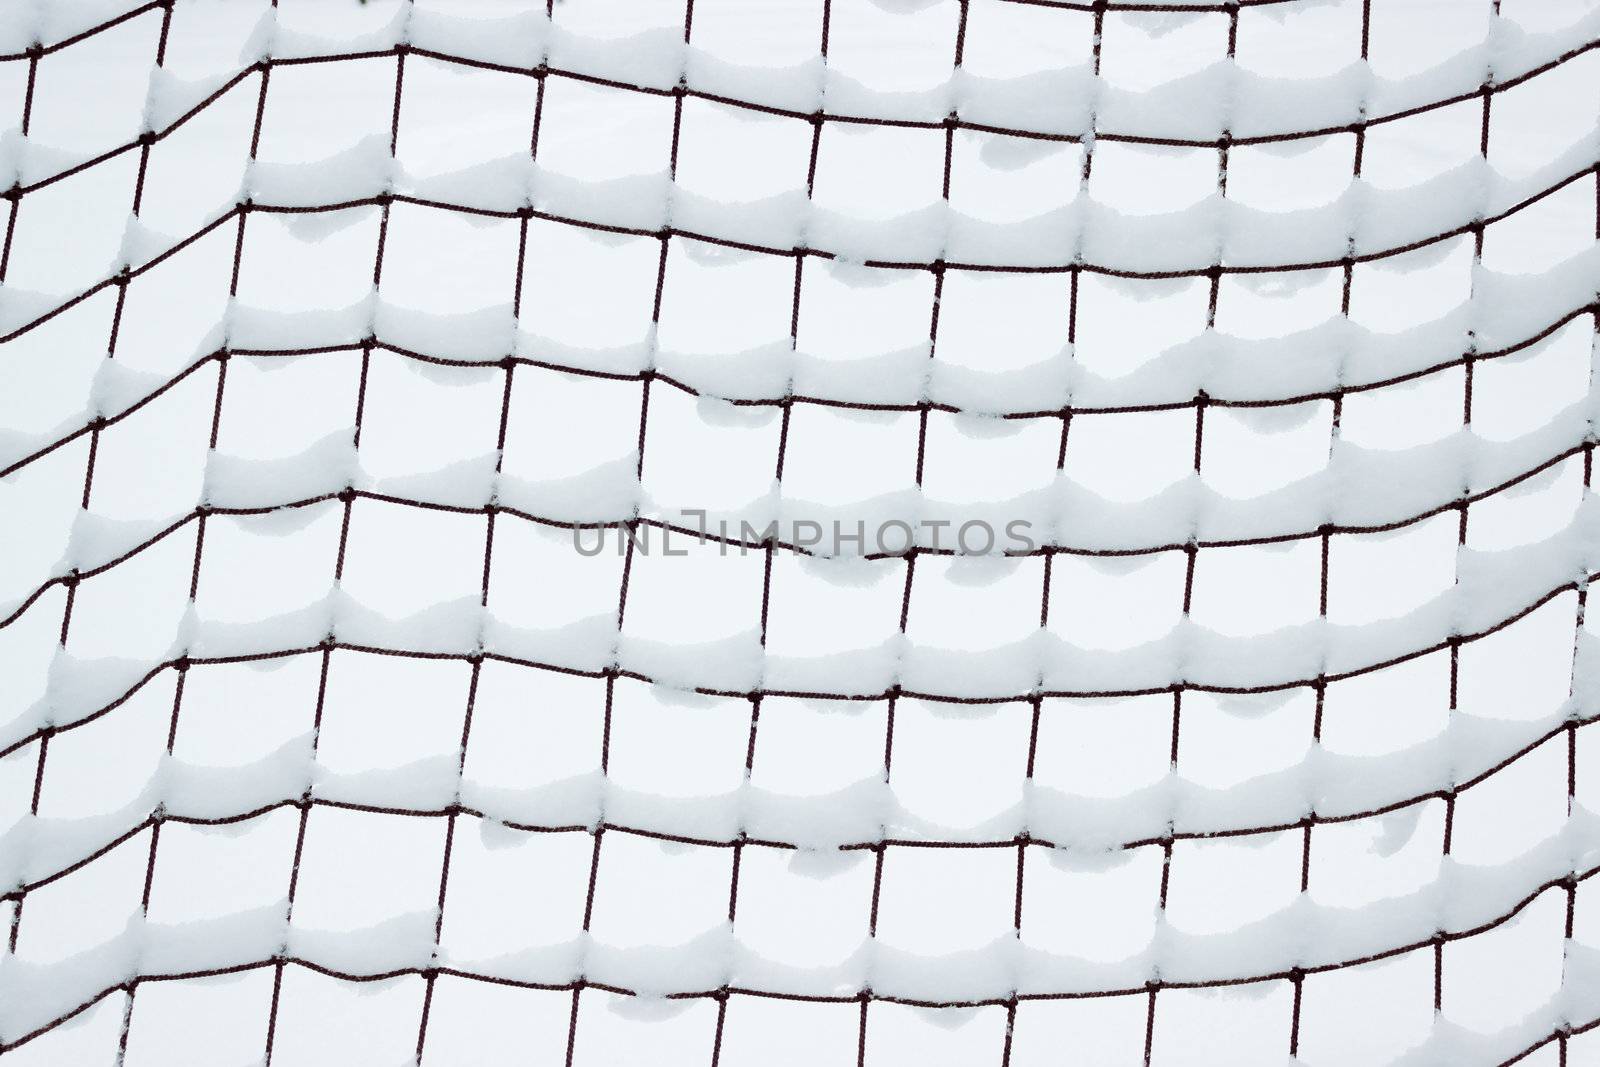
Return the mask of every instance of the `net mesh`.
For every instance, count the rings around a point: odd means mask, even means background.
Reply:
[[[1593,435],[1588,416],[1600,196],[1594,152],[1594,19],[1520,37],[1496,0],[1479,51],[1416,83],[1356,87],[1353,120],[1203,129],[1100,84],[1116,43],[1157,54],[1167,32],[1215,34],[1223,65],[1294,5],[969,0],[924,6],[958,75],[970,42],[1026,9],[1086,44],[1082,128],[1002,94],[923,101],[827,81],[828,108],[782,102],[822,85],[816,65],[740,82],[695,45],[741,24],[726,5],[553,5],[495,24],[429,6],[252,8],[244,61],[209,4],[8,14],[21,47],[0,59],[18,104],[5,249],[3,519],[10,551],[0,649],[16,682],[4,704],[7,921],[0,1059],[69,1063],[318,1062],[1121,1063],[1569,1062],[1600,1018],[1578,902],[1600,864],[1582,793]],[[1231,503],[1198,490],[1155,507],[1083,506],[979,583],[954,571],[964,551],[936,541],[859,553],[866,578],[818,579],[790,510],[707,531],[651,499],[667,475],[731,485],[747,453],[778,501],[880,467],[908,532],[948,464],[979,484],[1008,475],[961,441],[1021,440],[1014,466],[1050,485],[1177,468],[1185,486],[1275,462],[1284,427],[1315,437],[1309,490]],[[955,313],[998,349],[1020,315],[1057,322],[1068,362],[1095,341],[1133,347],[1154,309],[1118,298],[1195,300],[1195,336],[1217,339],[1231,298],[1254,310],[1253,277],[1317,279],[1329,301],[1333,357],[1291,332],[1305,368],[1288,372],[1196,347],[1132,387],[1032,380],[997,405],[939,375]],[[1358,186],[1380,135],[1411,145],[1436,112],[1476,134],[1467,181],[1330,215],[1337,233],[1228,235],[1231,164],[1332,144]],[[1113,158],[1113,184],[1202,152],[1213,195],[1163,229],[1111,211],[1015,237],[961,194],[972,136],[1011,145],[1002,172],[1069,149],[1069,198]],[[761,269],[778,352],[816,350],[849,291],[892,294],[869,313],[916,323],[912,356],[872,375],[798,358],[776,389],[668,351],[684,320],[759,313],[703,270],[720,256]],[[801,237],[772,246],[787,222],[696,199],[684,179],[699,106],[797,125]],[[933,139],[937,208],[967,210],[967,228],[846,226],[807,206],[849,187],[857,157],[825,154],[865,130]],[[495,170],[424,181],[416,159],[499,134],[427,99],[442,70],[483,75],[521,101],[519,185]],[[605,188],[529,168],[646,139],[609,112],[577,132],[576,89],[661,115],[666,185]],[[1384,308],[1413,299],[1390,264],[1461,265],[1468,311],[1360,361],[1362,298]],[[860,31],[871,5],[804,5],[825,65],[890,53]],[[1372,558],[1415,532],[1448,586],[1411,613],[1361,610],[1423,565]],[[579,333],[637,321],[641,354],[564,345],[556,275],[570,271],[591,307]],[[307,69],[360,70],[354,135],[331,160],[309,115],[334,108]],[[1347,425],[1440,421],[1446,445],[1339,460]],[[1520,288],[1496,285],[1485,252],[1539,244],[1552,231],[1574,252]],[[1366,0],[1340,5],[1358,62],[1419,44]],[[1581,136],[1531,173],[1496,152],[1525,126],[1567,117]],[[118,141],[94,126],[66,153],[75,113],[114,93],[140,105],[137,135]],[[793,636],[870,620],[883,654],[860,662],[827,645],[798,664]],[[1142,655],[1081,640],[1118,619],[1153,620],[1186,637]],[[205,197],[183,186],[203,162],[239,191],[181,238],[159,232]],[[640,38],[585,40],[586,11],[645,20]],[[454,319],[407,314],[452,288],[493,313]],[[720,436],[701,453],[680,449],[683,397]],[[959,288],[997,275],[1045,283],[1014,296]],[[180,39],[207,76],[186,83],[166,70]],[[1505,410],[1535,413],[1524,433],[1479,432]],[[1293,602],[1288,627],[1228,628]],[[1530,106],[1513,92],[1572,75]],[[704,176],[743,154],[723,137]],[[602,538],[594,557],[566,547],[573,532]],[[983,416],[998,426],[957,439],[950,427]],[[940,796],[992,805],[965,821]],[[563,259],[578,232],[600,260]],[[78,281],[107,247],[113,271]]]

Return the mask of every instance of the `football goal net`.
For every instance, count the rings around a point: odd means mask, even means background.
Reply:
[[[1600,651],[1585,606],[1600,559],[1593,368],[1600,307],[1600,7],[1579,0],[10,0],[0,6],[0,1067],[660,1065],[707,1067],[1239,1067],[1600,1063]]]

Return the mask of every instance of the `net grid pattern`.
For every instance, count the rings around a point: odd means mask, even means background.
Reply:
[[[46,789],[46,765],[53,741],[124,708],[141,690],[170,671],[174,688],[164,750],[172,758],[180,735],[181,713],[187,680],[196,672],[247,661],[310,657],[318,663],[311,744],[321,735],[331,665],[336,655],[396,656],[466,665],[467,690],[455,756],[456,797],[445,805],[411,808],[318,797],[312,790],[246,812],[210,817],[175,815],[158,806],[148,818],[88,855],[33,881],[25,881],[4,897],[11,902],[9,953],[14,959],[26,926],[23,907],[33,894],[148,834],[140,912],[148,914],[157,882],[157,856],[164,825],[223,825],[254,821],[272,811],[293,809],[297,818],[284,921],[292,922],[311,812],[322,809],[438,820],[444,824],[432,937],[435,952],[443,939],[452,857],[461,818],[494,818],[461,800],[476,707],[485,665],[508,665],[564,674],[603,686],[603,722],[598,770],[610,773],[614,703],[619,685],[653,679],[644,672],[613,664],[599,669],[578,669],[480,650],[465,653],[398,649],[327,638],[303,647],[235,655],[184,655],[153,665],[130,691],[75,722],[51,723],[8,745],[5,755],[36,750],[29,813],[39,817]],[[1163,977],[1158,971],[1143,984],[1076,992],[1012,990],[1008,996],[918,997],[874,990],[869,984],[850,993],[791,993],[722,983],[708,988],[666,990],[666,997],[710,1001],[716,1006],[708,1058],[720,1063],[728,1015],[743,997],[860,1005],[856,1063],[869,1063],[869,1021],[878,1005],[987,1009],[1003,1012],[1004,1027],[995,1057],[1009,1065],[1020,1007],[1029,1002],[1125,995],[1145,1001],[1143,1062],[1158,1063],[1158,1002],[1176,989],[1287,982],[1293,999],[1284,1045],[1291,1056],[1300,1053],[1301,1014],[1308,979],[1321,972],[1349,968],[1415,951],[1431,951],[1436,1011],[1443,1011],[1447,987],[1445,950],[1454,942],[1480,936],[1513,920],[1548,891],[1565,896],[1565,941],[1572,941],[1580,886],[1599,868],[1574,866],[1520,895],[1512,907],[1470,928],[1441,928],[1429,938],[1327,963],[1204,981]],[[1042,685],[1030,692],[991,697],[917,691],[893,684],[881,692],[844,694],[755,688],[696,687],[703,695],[748,701],[748,731],[743,758],[747,783],[758,761],[757,744],[764,703],[801,696],[884,704],[883,777],[891,781],[894,767],[895,710],[904,701],[953,704],[1017,703],[1028,710],[1026,774],[1032,780],[1046,702],[1055,699],[1171,694],[1170,765],[1176,769],[1180,759],[1184,697],[1191,692],[1275,692],[1293,687],[1310,689],[1316,704],[1312,738],[1321,741],[1322,705],[1330,685],[1436,652],[1448,655],[1450,710],[1458,706],[1458,680],[1464,651],[1568,593],[1573,594],[1574,645],[1582,645],[1588,574],[1541,593],[1534,603],[1475,632],[1453,632],[1439,644],[1338,674],[1325,672],[1286,684],[1216,686],[1182,680],[1154,689],[1046,690]],[[137,974],[98,992],[77,1008],[29,1032],[3,1035],[0,1054],[11,1054],[119,992],[123,997],[117,1063],[126,1055],[138,992],[155,981],[269,969],[273,985],[265,1026],[265,1060],[270,1063],[279,1031],[279,1001],[289,967],[308,969],[355,982],[414,975],[423,981],[415,1057],[426,1060],[429,1016],[436,986],[446,977],[571,994],[565,1052],[566,1063],[582,1062],[581,1007],[587,990],[625,995],[645,991],[580,976],[565,982],[525,981],[427,962],[374,973],[350,971],[296,956],[288,949],[263,958],[181,974]],[[581,524],[541,518],[493,500],[473,509],[353,488],[259,508],[200,505],[160,532],[101,566],[52,577],[3,620],[7,626],[23,618],[57,586],[63,603],[57,645],[67,647],[79,588],[192,525],[194,548],[186,597],[192,605],[200,595],[207,524],[223,517],[265,513],[289,506],[297,509],[335,506],[339,517],[333,580],[340,584],[353,557],[348,554],[358,504],[401,506],[482,522],[480,607],[488,607],[497,527],[505,516],[561,527]],[[1161,853],[1159,907],[1166,910],[1175,849],[1184,841],[1298,830],[1302,842],[1299,892],[1309,892],[1313,868],[1313,828],[1328,823],[1360,820],[1433,800],[1443,801],[1443,854],[1449,856],[1458,797],[1552,741],[1564,749],[1565,796],[1570,811],[1578,794],[1579,732],[1591,719],[1576,697],[1565,718],[1470,778],[1376,807],[1324,816],[1310,809],[1297,821],[1219,831],[1169,828],[1163,834],[1118,842],[1126,850],[1154,848]],[[5,476],[19,471],[79,438],[88,437],[81,506],[87,510],[92,497],[102,434],[211,363],[218,365],[209,427],[209,449],[216,450],[222,430],[228,368],[236,357],[360,355],[359,383],[351,427],[359,450],[365,413],[366,383],[376,352],[451,366],[474,366],[470,361],[450,360],[407,349],[370,335],[353,343],[278,350],[221,347],[114,417],[105,417],[7,466]],[[1133,551],[1181,553],[1184,556],[1182,615],[1189,616],[1201,549],[1261,545],[1290,540],[1319,541],[1319,616],[1328,617],[1330,559],[1335,538],[1342,534],[1390,530],[1454,511],[1459,514],[1458,544],[1465,547],[1470,507],[1581,455],[1582,485],[1587,494],[1592,477],[1593,438],[1580,443],[1510,479],[1392,524],[1320,526],[1315,531],[1213,541],[1197,539]],[[515,830],[592,837],[581,928],[587,934],[594,921],[605,843],[625,835],[698,848],[712,848],[730,854],[727,923],[737,922],[741,865],[749,849],[794,850],[802,846],[736,832],[723,838],[678,834],[605,820],[590,824],[522,825],[514,820],[500,820]],[[1024,831],[996,840],[934,840],[893,836],[843,843],[838,847],[873,857],[867,936],[877,938],[887,863],[895,849],[1015,850],[1012,926],[1019,939],[1024,919],[1024,874],[1030,849],[1057,847]],[[1331,434],[1336,438],[1346,389],[1263,402],[1209,398],[1204,392],[1181,404],[1074,407],[1007,414],[1012,419],[1056,419],[1061,423],[1055,468],[1063,469],[1073,420],[1084,415],[1116,415],[1153,410],[1194,409],[1193,471],[1201,472],[1208,407],[1268,406],[1318,400],[1332,403]],[[640,390],[635,477],[644,478],[651,394],[657,381],[694,396],[697,387],[654,369],[612,375],[511,354],[488,363],[505,371],[495,449],[503,457],[514,404],[514,381],[521,366],[634,382]],[[114,358],[125,299],[134,279],[210,232],[237,220],[229,297],[238,297],[248,219],[257,213],[321,210],[241,203],[177,247],[138,268],[129,268],[46,316],[17,329],[10,338],[29,331],[100,289],[116,291],[107,354]],[[775,406],[781,411],[774,479],[781,483],[797,404],[894,410],[917,416],[914,484],[922,487],[928,455],[929,419],[934,412],[960,409],[924,400],[913,404],[866,403],[791,394],[775,399],[735,398],[734,404]],[[1482,361],[1527,349],[1581,317],[1600,314],[1594,302],[1570,310],[1528,341],[1492,353],[1469,349],[1456,362],[1463,370],[1462,426],[1471,426],[1474,370]],[[1213,11],[1229,16],[1231,56],[1241,10],[1252,1],[1197,9],[1165,4],[1072,4],[1054,0],[1009,0],[1091,14],[1096,23],[1096,64],[1098,68],[1099,24],[1108,11]],[[637,557],[635,533],[640,526],[689,532],[685,527],[639,514],[609,526],[623,531],[620,582],[616,599],[616,630],[623,630]],[[414,205],[466,210],[388,192],[332,206],[375,206],[380,211],[372,278],[374,290],[383,282],[385,238],[394,206]],[[737,544],[760,552],[759,643],[766,646],[774,562],[781,552],[803,553],[806,548],[774,538]],[[1561,1018],[1557,1025],[1497,1062],[1512,1063],[1550,1045],[1564,1064],[1573,1037],[1600,1025],[1600,1021]],[[667,288],[667,268],[673,239],[686,238],[712,243],[718,240],[667,228],[657,232],[595,226],[661,241],[650,320],[658,325]],[[904,568],[897,630],[904,637],[911,624],[918,561],[950,551],[918,546],[902,554],[881,554]],[[1052,562],[1061,554],[1126,555],[1131,550],[1043,546],[1033,553],[1041,558],[1043,586],[1037,599],[1041,629],[1049,625]],[[429,53],[399,45],[391,53],[354,53],[330,61],[393,55],[396,60],[389,154],[394,156],[400,136],[405,69],[408,55]],[[558,220],[527,207],[512,213],[474,212],[519,220],[519,251],[511,315],[520,316],[529,225],[535,219]],[[140,153],[132,214],[138,217],[151,150],[165,134],[150,133],[91,162],[83,170],[135,149]],[[228,87],[260,74],[250,157],[255,158],[267,106],[270,70],[300,60],[271,60],[241,74]],[[25,61],[30,68],[20,129],[27,135],[35,70],[43,56],[81,42],[97,31],[86,31],[47,47],[34,46],[11,61]],[[914,265],[932,274],[933,306],[928,327],[928,354],[938,349],[939,308],[947,274],[964,266],[941,261]],[[801,248],[779,252],[795,260],[789,341],[792,348],[800,332],[801,295],[806,258],[827,254]],[[76,172],[76,168],[30,186],[14,185],[0,281],[10,260],[11,237],[28,194]],[[154,65],[163,63],[174,2],[147,4],[103,25],[108,26],[159,11],[162,28]],[[1232,268],[1150,273],[1147,277],[1205,276],[1209,281],[1208,328],[1215,325],[1221,280]],[[1080,262],[1058,269],[1068,277],[1068,341],[1076,327],[1080,275],[1097,269]],[[1342,310],[1348,316],[1354,268],[1363,257],[1303,265],[1342,269]],[[948,202],[957,117],[927,126],[945,131],[944,199]],[[819,139],[828,122],[872,120],[815,114],[807,193],[815,181]],[[678,135],[688,91],[682,85],[665,93],[674,101],[671,171],[676,171]],[[559,72],[541,66],[530,154],[536,156],[546,80]],[[1510,86],[1487,84],[1483,88],[1483,156],[1489,153],[1489,112],[1494,94]],[[1481,261],[1487,218],[1462,227],[1445,237],[1471,235]],[[1226,195],[1228,140],[1203,144],[1218,151],[1218,187]],[[1356,391],[1394,385],[1441,369],[1430,369],[1362,386]],[[1088,181],[1094,142],[1116,139],[1099,133],[1084,144],[1084,181]],[[962,4],[954,58],[959,66],[968,4]],[[1551,192],[1600,172],[1594,164],[1559,184]],[[1346,131],[1356,135],[1355,174],[1359,175],[1364,127]],[[683,36],[687,43],[693,26],[692,5],[684,9]],[[980,126],[965,127],[1022,136],[1050,136]],[[1370,3],[1364,6],[1362,56],[1366,51]],[[824,3],[822,52],[827,55],[827,3]],[[1596,198],[1596,235],[1600,239],[1600,188]],[[1195,146],[1191,140],[1154,141],[1177,146]]]

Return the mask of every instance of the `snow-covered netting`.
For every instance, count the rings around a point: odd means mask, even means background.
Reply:
[[[0,188],[0,931],[0,1061],[10,1064],[271,1064],[1150,1065],[1563,1064],[1600,1060],[1600,643],[1584,609],[1600,560],[1593,363],[1600,312],[1600,12],[1590,0],[760,0],[7,0],[0,8]]]

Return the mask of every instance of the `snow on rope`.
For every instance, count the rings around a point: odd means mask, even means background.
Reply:
[[[755,1064],[1563,1064],[1600,1057],[1596,638],[1585,608],[1599,566],[1592,369],[1600,318],[1600,9],[1573,2],[970,0],[370,0],[75,0],[0,8],[0,198],[0,919],[0,1062]]]

